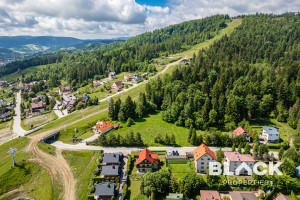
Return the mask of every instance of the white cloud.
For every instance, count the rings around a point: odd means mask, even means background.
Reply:
[[[272,0],[268,1],[254,0],[250,1],[246,0],[170,0],[166,7],[155,6],[139,5],[133,0],[30,0],[0,0],[0,32],[6,35],[21,35],[19,34],[41,35],[71,36],[81,38],[111,38],[121,36],[133,36],[148,31],[189,20],[201,18],[217,14],[228,14],[232,16],[257,12],[276,13],[282,13],[288,11],[298,11],[300,7],[300,2],[296,0]]]

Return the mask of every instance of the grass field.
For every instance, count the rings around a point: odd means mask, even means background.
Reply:
[[[25,130],[29,130],[35,128],[49,122],[54,120],[58,118],[56,114],[55,114],[53,110],[52,112],[44,114],[43,114],[36,116],[24,119],[21,123],[23,129]],[[30,129],[30,125],[33,125],[33,127],[31,128]]]
[[[225,24],[227,24],[227,27],[219,31],[221,32],[211,39],[201,43],[194,46],[190,49],[184,52],[178,54],[172,55],[170,55],[170,57],[179,56],[184,56],[193,57],[193,54],[198,52],[201,49],[207,48],[216,41],[222,38],[225,34],[230,35],[235,29],[237,27],[242,23],[242,19],[234,19],[231,21],[229,21]]]
[[[75,179],[76,179],[77,183],[76,184],[76,199],[87,199],[88,193],[90,190],[90,184],[91,178],[93,175],[93,171],[96,167],[97,162],[97,158],[99,158],[101,153],[101,151],[91,151],[87,150],[75,151],[70,151],[64,150],[62,153],[63,156],[70,165]]]
[[[56,147],[46,143],[38,142],[37,147],[38,145],[39,150],[40,149],[46,153],[47,153],[54,156],[56,155]]]
[[[170,163],[169,168],[171,172],[171,176],[173,176],[179,180],[180,179],[186,175],[188,173],[195,172],[194,164],[191,160],[189,165],[188,163],[185,164],[171,164]]]
[[[35,163],[30,162],[27,160],[31,157],[25,152],[25,148],[28,144],[30,140],[26,137],[25,137],[15,139],[0,146],[0,199],[5,199],[10,200],[19,197],[31,197],[38,200],[51,199],[51,197],[59,199],[58,196],[59,193],[51,190],[51,180],[49,175],[47,171]],[[16,161],[17,165],[15,168],[11,168],[12,162],[12,158],[7,152],[10,146],[19,150],[16,154]]]

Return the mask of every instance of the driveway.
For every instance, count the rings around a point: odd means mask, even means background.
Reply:
[[[13,132],[17,134],[19,136],[24,136],[26,132],[21,126],[21,112],[20,108],[21,100],[21,92],[20,90],[17,94],[16,103],[15,112],[15,116],[13,117],[14,121],[13,126]]]
[[[55,113],[58,117],[58,119],[64,117],[68,115],[68,114],[67,110],[63,110],[62,112],[59,108],[60,106],[60,102],[56,100],[56,103],[53,109]]]

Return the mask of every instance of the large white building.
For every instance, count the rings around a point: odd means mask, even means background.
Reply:
[[[194,161],[195,169],[197,173],[206,173],[209,168],[209,162],[217,162],[217,160],[216,156],[214,152],[210,150],[211,149],[204,144],[201,144],[200,146],[193,151],[194,155]]]
[[[264,140],[265,142],[272,143],[279,143],[280,139],[280,135],[277,129],[273,127],[263,127],[263,131],[261,135],[261,136]]]
[[[227,174],[231,172],[235,175],[239,175],[235,173],[236,169],[242,164],[244,163],[249,166],[252,171],[255,163],[255,161],[251,155],[247,154],[241,154],[238,152],[225,152],[224,155],[224,170]],[[240,175],[248,175],[248,171],[244,168],[240,171]]]

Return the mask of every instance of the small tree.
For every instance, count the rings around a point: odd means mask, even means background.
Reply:
[[[129,127],[134,124],[134,120],[133,119],[129,117],[127,121],[127,125],[126,123],[127,127]]]
[[[236,147],[234,143],[232,146],[232,152],[235,152]]]
[[[283,156],[284,152],[284,151],[283,147],[281,147],[278,154],[279,159],[281,160]]]
[[[238,152],[241,153],[242,152],[241,143],[238,147]]]
[[[245,150],[244,153],[246,154],[250,154],[250,148],[249,143],[247,143],[244,150]]]
[[[221,147],[220,149],[216,151],[216,153],[217,161],[221,163],[224,157],[224,151],[221,150]]]

